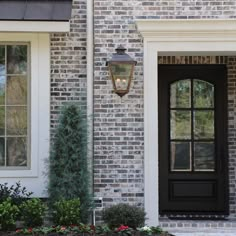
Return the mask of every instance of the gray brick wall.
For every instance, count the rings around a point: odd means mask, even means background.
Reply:
[[[230,193],[229,197],[230,209],[230,216],[236,218],[236,147],[235,143],[236,139],[236,89],[236,57],[228,57],[228,61],[227,65],[228,71],[228,134],[229,166],[229,189]]]
[[[143,44],[142,39],[135,26],[135,19],[140,18],[154,18],[158,19],[179,18],[187,19],[196,18],[232,18],[236,16],[236,1],[232,0],[211,0],[207,1],[201,0],[146,0],[142,1],[138,0],[122,0],[118,1],[100,0],[94,0],[95,57],[94,86],[94,168],[95,179],[94,189],[97,196],[104,197],[104,205],[107,206],[120,202],[126,202],[143,206],[144,200],[143,162],[144,154],[144,145],[143,101]],[[127,48],[129,53],[138,63],[135,69],[135,74],[130,93],[121,99],[116,95],[112,93],[112,86],[111,82],[108,78],[108,72],[105,62],[111,55],[120,43]],[[236,197],[235,193],[236,183],[235,171],[236,165],[235,159],[234,124],[234,118],[229,118],[230,136],[229,140],[230,164],[230,208],[231,216],[235,218],[236,202]],[[234,58],[229,58],[229,81],[233,80],[233,65]],[[230,97],[234,96],[234,91],[235,82],[229,83]],[[232,111],[229,116],[234,113],[233,107],[235,103],[234,98],[229,99],[229,106]],[[207,63],[212,59],[204,57],[200,63]],[[215,57],[211,60],[221,60],[221,58]],[[220,61],[214,63],[225,63]],[[162,60],[166,60],[163,56]]]
[[[84,109],[86,105],[86,34],[86,0],[73,0],[72,18],[70,24],[70,33],[63,33],[51,34],[51,131],[52,135],[58,120],[58,113],[60,109],[60,106],[68,101],[74,101],[79,102]]]
[[[181,18],[185,19],[198,18],[232,18],[236,16],[236,1],[232,0],[158,0],[122,0],[118,1],[102,0],[94,0],[94,48],[95,54],[94,63],[94,189],[96,196],[103,197],[105,207],[120,202],[125,202],[144,206],[144,190],[143,167],[144,159],[143,86],[143,43],[134,23],[136,18]],[[84,108],[86,104],[86,0],[74,0],[72,13],[71,28],[70,32],[65,34],[51,34],[51,128],[52,134],[57,122],[59,106],[68,101],[79,101]],[[120,43],[128,48],[128,52],[138,63],[135,69],[134,79],[131,85],[130,93],[121,98],[112,93],[112,85],[108,77],[108,71],[105,63]],[[229,117],[230,193],[230,211],[232,217],[236,216],[236,160],[235,135],[236,131],[235,124],[235,109],[236,99],[235,88],[236,60],[233,56],[227,59],[229,75]],[[200,63],[226,63],[225,58],[217,57],[200,58],[191,60],[196,60]],[[171,63],[188,63],[190,59],[174,58],[175,62],[169,61]],[[166,63],[173,58],[162,57],[158,62]]]

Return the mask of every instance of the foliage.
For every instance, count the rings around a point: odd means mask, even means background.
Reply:
[[[100,225],[96,226],[96,230],[95,228],[96,234],[104,234],[111,233],[112,232],[110,228],[106,225]]]
[[[33,193],[26,190],[26,187],[21,187],[21,183],[19,182],[18,181],[15,185],[11,185],[10,188],[7,183],[1,184],[0,185],[0,204],[9,198],[11,198],[13,204],[18,205],[20,205],[26,198],[30,197]]]
[[[52,211],[53,221],[55,224],[59,225],[70,226],[68,225],[78,224],[80,221],[80,201],[77,197],[77,199],[65,200],[60,200],[52,205],[54,206],[54,210]]]
[[[163,233],[163,231],[159,226],[155,227],[151,226],[153,227],[143,226],[145,227],[137,228],[138,231],[143,233],[147,235],[151,235],[155,234],[159,235],[159,234]]]
[[[9,230],[13,228],[14,228],[16,222],[17,216],[19,213],[19,208],[15,205],[13,203],[10,198],[9,198],[0,204],[0,220],[1,230]]]
[[[148,235],[152,235],[152,231],[151,227],[145,226],[144,227],[138,228],[136,229],[139,231],[143,233]]]
[[[92,225],[86,225],[81,223],[77,225],[65,226],[54,226],[46,227],[28,228],[20,229],[16,230],[16,233],[22,235],[55,235],[51,233],[54,233],[68,235],[72,236],[83,235],[93,235],[91,236],[100,235],[120,235],[124,236],[135,235],[139,236],[140,234],[136,232],[140,232],[148,235],[159,235],[172,236],[166,232],[162,231],[163,230],[159,227],[151,227],[145,226],[141,228],[138,228],[136,231],[131,228],[128,226],[121,225],[120,227],[113,230],[112,230],[106,225],[100,225],[96,226]],[[148,234],[146,232],[146,230],[148,230]]]
[[[25,226],[30,227],[41,226],[43,223],[43,218],[45,213],[46,207],[44,203],[39,199],[37,198],[32,198],[34,199],[30,199],[24,202],[20,205],[20,209],[23,221],[24,221]]]
[[[115,232],[119,234],[120,235],[124,235],[129,236],[127,235],[132,235],[132,233],[133,229],[128,226],[122,225],[121,226],[115,229]]]
[[[154,227],[153,225],[151,228],[153,234],[160,234],[165,232],[158,226]]]
[[[110,227],[115,228],[113,227],[118,227],[121,225],[127,225],[132,228],[136,229],[136,228],[144,225],[145,219],[145,215],[146,215],[143,209],[136,206],[133,206],[126,204],[121,203],[110,207],[105,209],[103,212],[103,219]]]
[[[61,199],[69,199],[80,198],[81,219],[83,223],[87,222],[89,214],[89,210],[92,206],[92,198],[89,192],[89,176],[87,158],[87,125],[85,116],[76,105],[71,104],[63,108],[55,134],[53,143],[51,146],[49,166],[49,183],[48,190],[51,201],[50,206],[55,202]]]

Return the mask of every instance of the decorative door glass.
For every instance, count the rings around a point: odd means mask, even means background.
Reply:
[[[215,169],[215,123],[214,118],[215,114],[214,103],[214,85],[206,81],[190,78],[191,79],[179,80],[170,85],[170,105],[169,109],[170,125],[170,167],[171,171],[214,171]]]

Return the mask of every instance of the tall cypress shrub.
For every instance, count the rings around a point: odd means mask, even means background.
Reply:
[[[87,122],[85,118],[86,117],[75,104],[71,104],[63,108],[51,147],[49,165],[49,184],[48,189],[50,206],[59,199],[67,199],[80,198],[81,208],[81,221],[85,223],[87,222],[89,214],[89,209],[92,205],[92,198],[89,192],[89,176],[87,156]]]

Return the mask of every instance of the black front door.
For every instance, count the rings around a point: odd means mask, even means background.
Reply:
[[[159,107],[159,148],[160,210],[160,214],[228,214],[228,181],[227,158],[227,93],[226,89],[227,83],[227,77],[226,67],[222,65],[159,65],[158,69]]]

